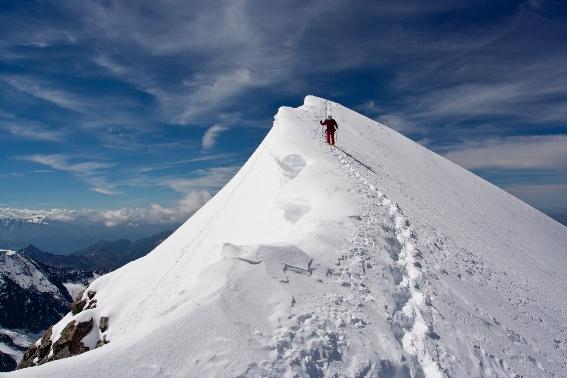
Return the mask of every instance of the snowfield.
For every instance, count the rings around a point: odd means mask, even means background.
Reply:
[[[96,291],[97,307],[68,315],[53,327],[52,342],[71,319],[83,321],[93,318],[96,326],[82,341],[92,349],[104,335],[111,343],[80,355],[11,373],[15,377],[127,376],[131,377],[334,376],[362,377],[379,376],[455,377],[476,376],[567,377],[567,228],[496,187],[390,129],[333,102],[310,96],[300,108],[281,108],[267,137],[237,175],[210,201],[152,253],[94,281],[88,289]],[[329,112],[339,123],[336,149],[324,144],[319,121]],[[109,317],[109,329],[102,333],[98,326],[101,317]]]

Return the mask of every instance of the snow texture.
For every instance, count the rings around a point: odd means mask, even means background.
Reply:
[[[58,288],[52,284],[46,276],[36,267],[32,261],[14,251],[8,250],[0,250],[0,284],[2,284],[4,279],[8,279],[12,281],[22,288],[28,290],[37,290],[38,292],[51,293],[60,298],[61,296]]]
[[[235,177],[208,203],[150,254],[94,281],[88,289],[96,291],[97,307],[66,317],[53,328],[53,342],[70,319],[82,321],[94,318],[95,328],[83,341],[90,346],[103,336],[97,328],[101,315],[110,317],[109,328],[104,334],[111,343],[91,352],[12,373],[16,377],[136,376],[293,376],[404,377],[523,376],[528,377],[567,376],[567,229],[514,197],[390,129],[333,102],[310,96],[300,108],[280,108],[270,133]],[[336,149],[324,144],[319,120],[331,113],[339,125]]]

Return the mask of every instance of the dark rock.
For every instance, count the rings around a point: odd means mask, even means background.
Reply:
[[[24,355],[21,362],[18,364],[17,368],[19,369],[35,365],[34,361],[37,357],[39,364],[42,361],[46,361],[52,346],[51,335],[52,337],[52,327],[50,327],[43,335],[40,341],[39,346],[35,343],[30,346]]]
[[[40,360],[38,356],[38,360],[36,364],[37,365],[39,365],[49,361],[53,359],[52,358],[49,353],[46,353]]]
[[[97,307],[97,301],[98,300],[94,299],[93,300],[89,302],[85,308],[85,310],[88,309],[93,309]]]
[[[51,340],[52,332],[52,328],[47,330],[40,341],[40,346],[33,344],[24,355],[24,356],[17,368],[19,369],[42,364],[49,361],[60,359],[80,354],[89,350],[81,341],[92,329],[94,324],[93,317],[89,320],[84,322],[78,322],[73,320],[68,323],[61,332],[59,337],[53,344]],[[52,356],[50,358],[50,352],[52,352]],[[33,361],[37,359],[37,363]]]
[[[109,343],[109,341],[107,339],[106,335],[103,335],[102,339],[97,342],[96,348],[98,348],[104,345]]]
[[[93,299],[96,293],[95,291],[91,290],[90,289],[87,293],[87,295],[89,299]]]
[[[94,323],[92,317],[89,321],[76,323],[74,320],[67,324],[65,328],[62,330],[60,338],[53,344],[53,359],[60,359],[83,353],[84,352],[89,350],[81,341],[83,337],[87,335],[92,329]]]
[[[45,332],[41,339],[41,342],[42,344],[51,338],[52,334],[52,326],[50,326]]]
[[[99,328],[101,332],[105,332],[108,328],[109,324],[109,318],[107,317],[101,317],[100,319]]]
[[[75,324],[76,323],[73,319],[73,321],[69,322],[61,332],[60,336],[55,342],[53,345],[53,352],[54,356],[59,354],[59,352],[67,346],[70,342],[72,337],[72,333],[74,332]]]
[[[51,349],[52,343],[52,341],[48,339],[47,341],[41,343],[41,344],[37,349],[37,357],[40,359],[42,359],[48,355]]]
[[[25,353],[23,357],[21,362],[18,364],[17,369],[25,368],[33,365],[33,361],[36,356],[38,347],[34,342],[28,349]]]
[[[65,345],[64,347],[60,349],[57,353],[54,352],[52,359],[55,360],[66,358],[72,356],[71,352],[69,348],[69,345]],[[40,363],[43,363],[43,361],[40,361]]]
[[[92,330],[94,322],[92,317],[90,320],[85,322],[82,322],[78,323],[74,331],[72,340],[70,341],[73,343],[80,343],[81,339],[85,336]]]
[[[81,312],[84,308],[87,302],[87,299],[80,299],[82,300],[77,300],[73,302],[70,306],[71,311],[73,315],[75,315]]]

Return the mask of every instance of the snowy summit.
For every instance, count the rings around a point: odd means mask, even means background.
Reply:
[[[42,364],[13,372],[14,377],[146,376],[347,376],[351,377],[390,376],[460,377],[467,376],[567,376],[567,228],[496,187],[390,129],[335,103],[308,95],[302,107],[279,109],[272,130],[236,176],[212,199],[171,236],[148,255],[94,281],[74,304],[73,309],[27,352],[27,366]],[[338,124],[335,149],[324,142],[321,123],[330,113]]]

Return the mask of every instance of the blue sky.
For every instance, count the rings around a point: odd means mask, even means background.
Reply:
[[[561,1],[390,1],[170,1],[18,1],[0,1],[0,180],[0,207],[39,209],[143,209],[180,218],[196,209],[233,175],[266,134],[279,105],[299,106],[307,93],[332,99],[382,122],[491,181],[533,205],[548,212],[567,213],[567,6]]]

